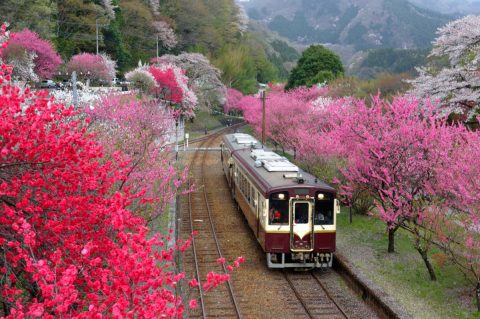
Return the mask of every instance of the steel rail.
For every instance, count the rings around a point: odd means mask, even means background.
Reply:
[[[213,221],[211,210],[208,200],[207,192],[205,187],[203,187],[203,192],[209,218],[209,220],[216,246],[218,254],[222,259],[223,257]],[[238,318],[242,318],[237,301],[236,300],[232,285],[229,279],[227,283],[232,301],[234,305],[235,310],[237,314]],[[207,154],[207,152],[204,152],[204,157],[202,163],[202,184],[206,186],[205,179],[205,165]],[[228,273],[224,263],[222,263],[222,267],[225,273]],[[218,136],[220,133],[215,134]],[[212,140],[213,142],[213,137]]]
[[[195,236],[193,234],[194,229],[193,227],[192,208],[191,191],[188,195],[188,199],[190,226],[191,230],[192,246],[193,255],[195,264],[196,278],[198,282],[198,289],[200,297],[200,301],[203,317],[203,318],[207,318],[205,309],[205,305],[203,297],[201,279],[198,262],[198,260],[196,248]],[[188,185],[191,186],[190,179],[189,180]]]
[[[195,236],[192,236],[192,249],[194,262],[195,264],[196,278],[199,283],[198,289],[200,296],[200,301],[202,312],[203,319],[207,319],[207,310],[203,296],[203,292],[201,282],[201,277],[200,273],[199,260],[196,247]],[[208,203],[208,196],[205,187],[203,187],[203,197],[206,204],[210,225],[219,257],[223,258],[213,222],[210,206]],[[224,133],[226,130],[241,126],[243,123],[237,125],[225,128],[198,140],[194,142],[199,142],[201,146],[211,144],[214,138]],[[229,280],[227,282],[230,296],[238,318],[242,318],[237,301],[236,300],[232,285]],[[191,193],[188,194],[189,217],[190,221],[189,222],[192,234],[195,230],[193,224],[193,219],[192,200]],[[207,152],[204,152],[201,168],[201,177],[203,185],[205,185],[205,169],[204,169],[206,160]],[[196,150],[194,155],[190,161],[190,167],[192,167],[200,152],[199,150]],[[222,266],[226,274],[227,270],[223,263]],[[189,187],[191,184],[189,178]]]
[[[188,201],[189,221],[191,233],[192,243],[192,247],[193,257],[195,265],[196,279],[198,282],[198,289],[200,297],[200,301],[202,312],[203,318],[206,319],[207,315],[203,296],[201,278],[199,267],[198,257],[197,252],[195,238],[193,234],[194,230],[193,221],[192,204],[191,191],[188,194]],[[189,164],[192,164],[196,158],[199,153],[196,151]],[[189,189],[191,186],[191,179],[189,178],[188,183]],[[206,142],[202,142],[201,146]]]
[[[312,319],[314,318],[313,314],[312,314],[301,296],[293,283],[288,276],[287,272],[284,269],[283,272],[284,276],[290,287],[293,291],[299,302],[300,302],[308,316]]]
[[[340,306],[330,294],[326,288],[320,280],[316,274],[311,272],[312,277],[313,277],[325,293],[328,298],[334,303],[337,308],[342,314],[346,319],[350,318],[348,316]]]

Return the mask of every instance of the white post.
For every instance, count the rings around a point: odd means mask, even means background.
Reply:
[[[96,53],[98,56],[99,52],[99,40],[98,25],[98,19],[96,19]]]
[[[175,160],[178,160],[178,123],[179,125],[178,118],[175,122]]]

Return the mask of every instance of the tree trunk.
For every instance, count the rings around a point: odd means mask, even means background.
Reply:
[[[476,291],[476,297],[477,307],[477,311],[480,312],[480,281],[477,282]]]
[[[432,281],[436,281],[437,280],[435,272],[432,265],[429,260],[428,257],[428,255],[426,251],[420,248],[417,248],[417,250],[420,254],[427,268],[429,274]]]
[[[394,237],[396,229],[395,228],[391,229],[389,227],[388,232],[388,253],[393,253],[395,252],[394,247],[394,241],[395,237]]]

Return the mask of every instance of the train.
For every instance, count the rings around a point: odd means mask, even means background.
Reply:
[[[220,147],[222,167],[231,193],[266,256],[267,266],[271,268],[327,268],[332,266],[336,243],[336,216],[341,210],[334,188],[298,167],[282,156],[265,147],[252,136],[244,133],[224,134]]]

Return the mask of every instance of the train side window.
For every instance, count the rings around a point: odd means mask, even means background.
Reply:
[[[275,193],[272,193],[269,198],[269,225],[281,225],[288,224],[289,216],[289,200],[287,192],[279,192]]]
[[[315,202],[314,225],[333,225],[334,219],[333,213],[334,211],[334,200],[333,195],[329,193],[317,192],[315,196]]]

